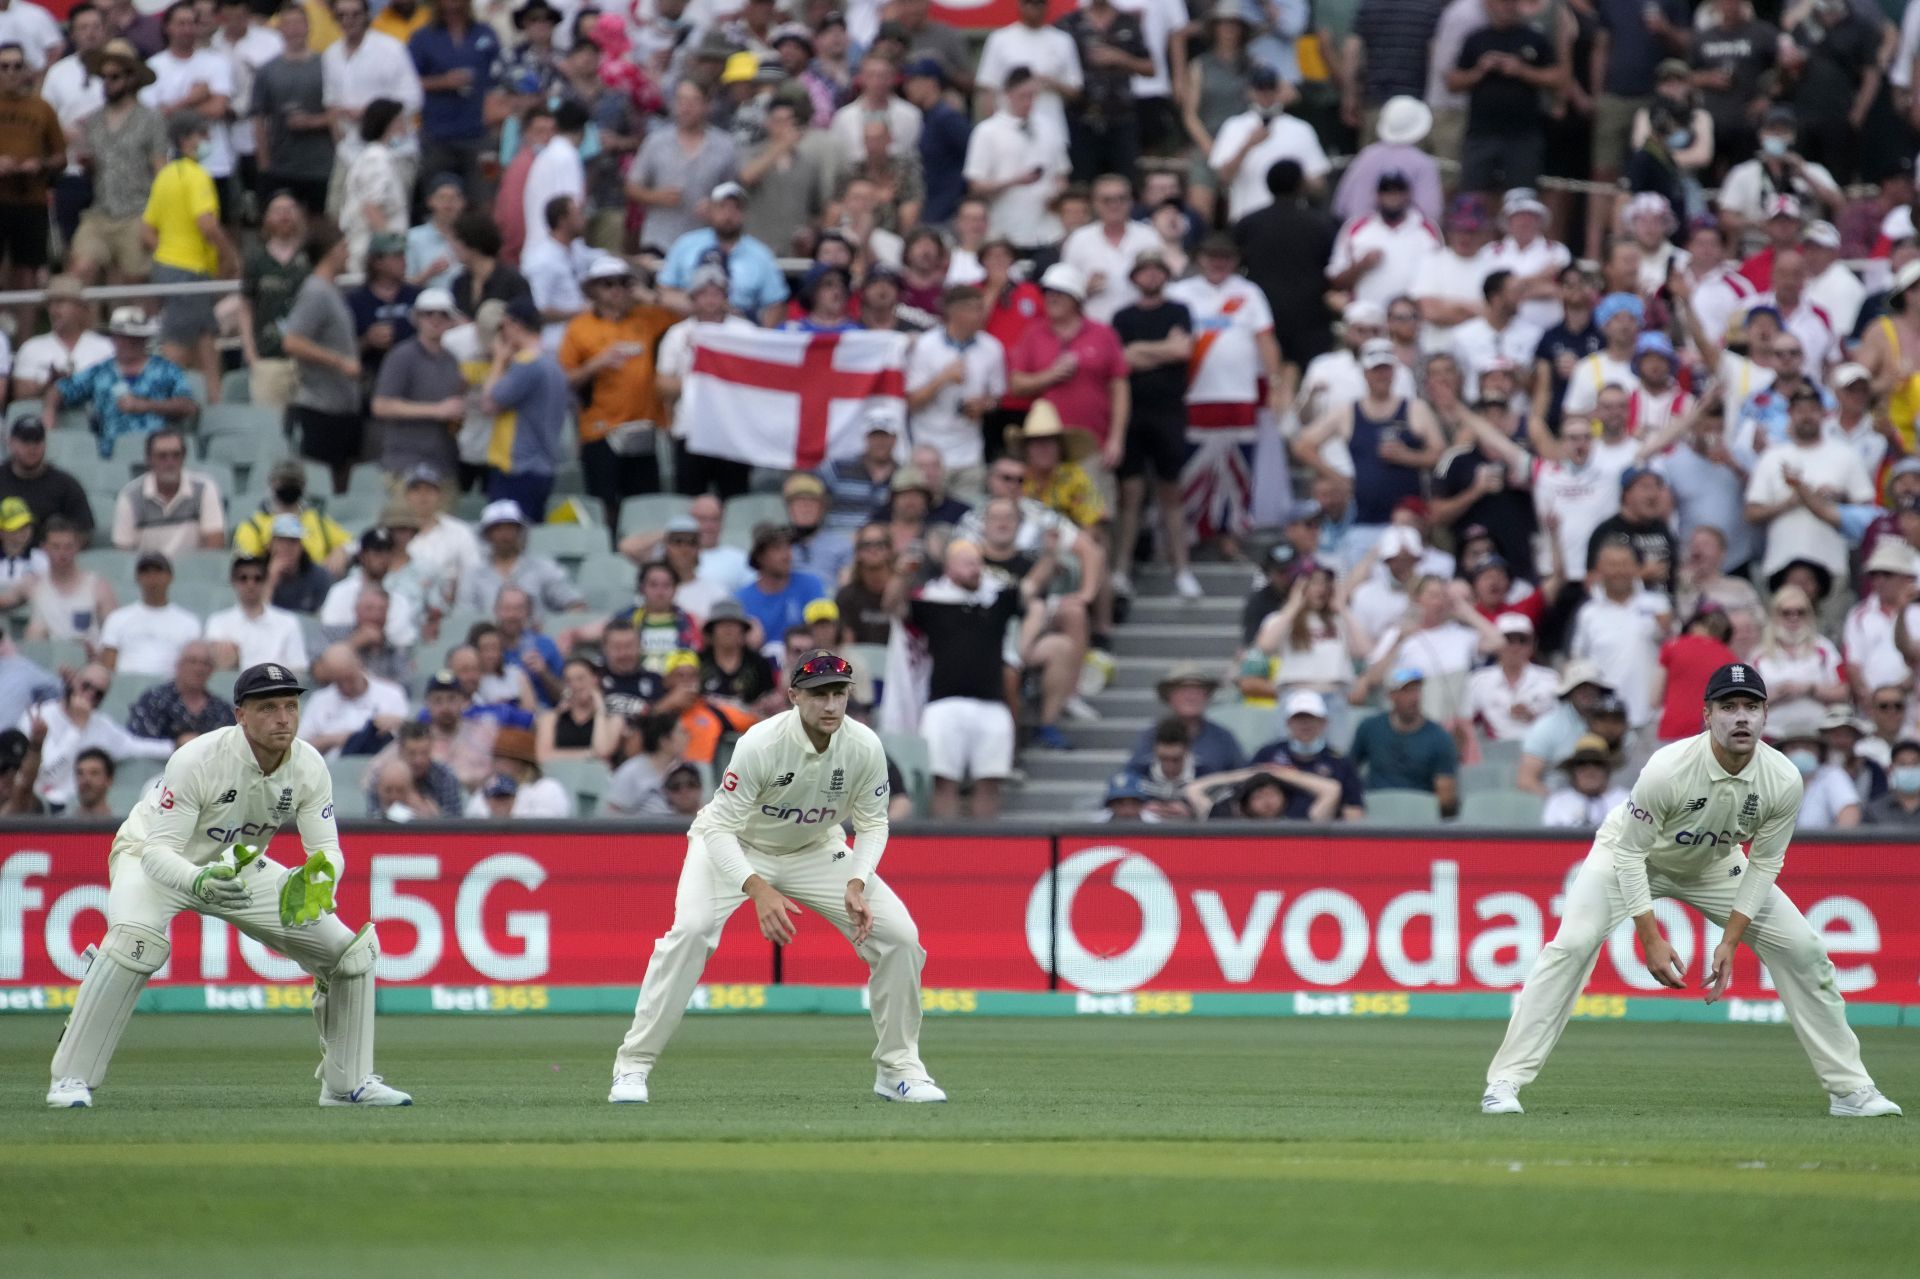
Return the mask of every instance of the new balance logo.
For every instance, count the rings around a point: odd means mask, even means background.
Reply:
[[[836,862],[842,860],[848,855],[844,850],[832,853],[831,861]]]
[[[789,785],[794,781],[795,773],[789,772],[781,775],[775,779],[774,784],[777,787],[784,787]]]
[[[1683,809],[1683,814],[1690,815],[1699,811],[1705,807],[1708,801],[1705,797],[1690,800],[1686,803]]]
[[[216,804],[223,805],[230,804],[236,800],[237,796],[237,790],[233,789],[228,789],[216,802]]]
[[[1729,868],[1729,877],[1738,877],[1742,872],[1742,866],[1735,865]]]

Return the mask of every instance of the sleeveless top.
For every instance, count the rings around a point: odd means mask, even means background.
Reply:
[[[1416,468],[1381,461],[1378,455],[1380,445],[1390,432],[1407,428],[1409,420],[1408,400],[1399,401],[1390,417],[1380,420],[1368,417],[1362,410],[1363,401],[1355,401],[1352,407],[1353,426],[1350,450],[1354,468],[1354,487],[1357,523],[1366,525],[1387,524],[1395,507],[1403,498],[1421,494],[1421,474]]]
[[[78,575],[72,591],[63,593],[56,588],[51,578],[43,578],[32,594],[31,615],[45,623],[49,638],[60,641],[82,640],[91,643],[97,641],[103,620],[96,610],[97,575],[84,569]]]
[[[583,723],[576,721],[568,710],[563,708],[556,713],[553,735],[553,744],[556,749],[587,749],[591,744],[595,723],[591,716]]]
[[[1238,65],[1227,63],[1210,49],[1191,60],[1190,67],[1199,74],[1199,91],[1196,114],[1208,134],[1216,134],[1226,120],[1247,110],[1247,96],[1251,60],[1243,56]]]
[[[1920,373],[1913,373],[1896,383],[1889,400],[1889,417],[1898,432],[1906,453],[1911,454],[1915,451],[1916,429],[1916,417],[1920,417]],[[1881,329],[1887,342],[1896,370],[1901,366],[1901,351],[1897,328],[1891,316],[1881,316],[1875,322]]]

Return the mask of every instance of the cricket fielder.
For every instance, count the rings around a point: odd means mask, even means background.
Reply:
[[[1865,1071],[1825,947],[1793,903],[1775,885],[1799,811],[1803,785],[1797,768],[1762,739],[1768,691],[1754,667],[1735,662],[1719,668],[1707,682],[1703,717],[1706,731],[1654,753],[1625,802],[1608,817],[1566,896],[1560,931],[1542,952],[1516,1002],[1505,1040],[1489,1067],[1481,1108],[1485,1114],[1523,1114],[1517,1091],[1533,1080],[1561,1034],[1609,933],[1624,917],[1633,919],[1650,973],[1665,988],[1685,989],[1686,975],[1651,912],[1654,896],[1684,900],[1723,928],[1704,986],[1706,1003],[1717,1001],[1728,990],[1733,952],[1747,939],[1777,984],[1794,1030],[1830,1097],[1830,1115],[1848,1117],[1900,1115],[1900,1107],[1880,1093]]]
[[[87,972],[52,1062],[49,1107],[89,1107],[146,981],[169,957],[168,925],[182,909],[217,917],[297,963],[315,978],[314,1009],[323,1049],[320,1106],[409,1106],[412,1100],[373,1073],[375,935],[370,924],[355,932],[333,915],[332,890],[342,867],[329,772],[319,752],[297,737],[302,687],[289,669],[262,663],[242,672],[235,685],[236,724],[197,737],[170,756],[160,786],[148,791],[118,830],[110,849],[107,935]],[[288,821],[297,822],[307,861],[291,870],[263,856],[272,835]]]
[[[729,915],[746,900],[752,902],[763,937],[783,945],[795,936],[794,901],[829,920],[870,966],[870,1006],[877,1038],[875,1093],[889,1100],[918,1103],[947,1101],[919,1058],[921,975],[926,956],[905,905],[874,873],[887,841],[888,778],[885,754],[874,731],[845,717],[853,674],[850,662],[823,649],[802,653],[789,680],[790,709],[763,721],[741,735],[720,785],[690,826],[688,851],[676,892],[674,923],[655,946],[638,998],[634,1022],[616,1056],[610,1103],[647,1103],[650,1072],[679,1023]],[[850,815],[855,833],[850,853],[839,824]]]

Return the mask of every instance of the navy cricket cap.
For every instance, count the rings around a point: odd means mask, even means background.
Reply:
[[[850,684],[853,679],[853,668],[847,660],[825,649],[813,649],[801,654],[792,669],[789,680],[790,687],[802,689],[831,684]]]
[[[1743,695],[1764,702],[1768,700],[1768,693],[1763,679],[1757,669],[1747,664],[1737,662],[1724,665],[1715,671],[1710,677],[1705,690],[1705,701],[1710,703],[1725,697]]]
[[[247,668],[236,680],[234,691],[234,703],[239,704],[255,697],[305,693],[306,689],[291,669],[274,663],[263,663]]]

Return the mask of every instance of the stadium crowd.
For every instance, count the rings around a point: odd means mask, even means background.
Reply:
[[[1920,734],[1911,664],[1920,660],[1920,307],[1914,183],[1920,7],[1866,0],[1395,0],[1016,0],[982,42],[937,20],[927,0],[645,0],[600,6],[575,0],[198,0],[41,6],[0,1],[0,256],[22,301],[0,346],[10,408],[0,487],[0,723],[5,812],[111,813],[179,742],[228,720],[231,672],[267,660],[312,676],[302,730],[371,813],[389,818],[693,814],[737,733],[784,705],[782,665],[803,648],[853,646],[861,701],[896,753],[895,813],[996,815],[1020,749],[1067,751],[1108,677],[1144,564],[1196,606],[1208,596],[1197,561],[1244,561],[1251,579],[1234,659],[1166,662],[1160,712],[1105,790],[1107,818],[1383,820],[1476,819],[1594,827],[1658,744],[1694,732],[1706,675],[1739,656],[1772,688],[1771,734],[1808,778],[1801,828],[1920,823]],[[871,415],[858,450],[783,476],[704,449],[710,427],[681,411],[699,331],[904,332],[907,416]],[[170,285],[155,304],[94,309],[89,286]]]

